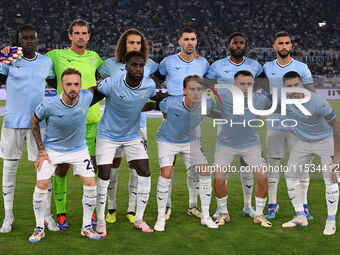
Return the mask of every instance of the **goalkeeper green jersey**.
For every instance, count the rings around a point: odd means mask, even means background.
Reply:
[[[85,50],[84,55],[79,55],[74,52],[70,49],[56,49],[48,52],[46,55],[52,59],[53,65],[53,69],[56,75],[57,79],[57,93],[59,94],[63,92],[60,86],[61,80],[61,75],[64,70],[68,68],[73,68],[78,70],[81,74],[82,88],[85,89],[96,85],[96,81],[95,74],[96,70],[100,67],[103,61],[96,52],[92,51]],[[100,111],[99,102],[91,107],[89,109],[87,116],[86,123],[94,123],[99,122],[101,116]]]

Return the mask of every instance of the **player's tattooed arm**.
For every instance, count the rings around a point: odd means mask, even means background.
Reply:
[[[92,101],[90,105],[91,106],[102,100],[105,96],[105,95],[98,91],[96,86],[95,86],[88,88],[93,94],[94,95]]]
[[[334,149],[334,153],[333,162],[334,168],[331,170],[333,170],[332,175],[333,182],[336,183],[338,182],[337,176],[334,170],[338,170],[340,165],[340,123],[336,116],[332,120],[328,121],[329,125],[333,128]]]
[[[35,114],[33,114],[30,121],[31,129],[32,133],[37,145],[39,151],[42,150],[44,150],[44,145],[43,145],[41,136],[39,123],[42,121],[38,119]]]
[[[41,120],[37,118],[35,114],[33,114],[30,121],[31,129],[32,133],[37,145],[38,149],[38,154],[36,159],[35,168],[36,171],[40,171],[42,165],[45,160],[47,160],[50,164],[51,162],[51,161],[46,151],[45,150],[44,145],[43,145],[40,131],[40,127],[39,124]]]

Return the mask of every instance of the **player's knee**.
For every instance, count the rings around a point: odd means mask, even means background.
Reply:
[[[101,165],[99,166],[98,167],[98,177],[103,180],[109,180],[110,178],[111,165]]]
[[[69,164],[60,164],[59,166],[58,164],[55,172],[57,176],[61,177],[65,177],[67,174],[68,170],[70,166]]]
[[[112,165],[113,168],[119,168],[121,163],[121,159],[123,158],[114,158]],[[130,167],[130,164],[129,165]]]
[[[222,185],[222,188],[225,184],[225,178],[223,177],[218,177],[214,179],[215,187],[221,187]]]
[[[150,176],[150,172],[149,169],[140,169],[138,172],[136,168],[137,174],[138,175],[144,177],[149,177]]]
[[[257,178],[257,184],[260,189],[266,189],[268,186],[268,180],[267,178],[263,178],[259,177],[261,178]]]
[[[162,168],[161,171],[161,176],[166,179],[171,179],[172,175],[172,167],[164,167],[166,168]]]
[[[48,180],[43,180],[37,181],[36,185],[39,189],[43,190],[47,190],[48,188],[48,184],[49,186],[50,179],[46,179]]]
[[[88,178],[83,178],[83,185],[86,186],[96,186],[96,182],[94,177],[86,177]]]

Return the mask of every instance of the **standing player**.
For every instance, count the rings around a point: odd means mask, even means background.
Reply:
[[[149,198],[151,184],[151,180],[146,149],[140,135],[140,121],[142,109],[150,97],[156,94],[154,81],[148,77],[143,78],[145,59],[144,55],[140,52],[136,51],[131,51],[125,55],[126,71],[128,72],[124,75],[107,78],[98,86],[98,90],[106,96],[106,105],[104,114],[98,125],[98,133],[96,141],[96,157],[99,171],[97,182],[97,231],[102,237],[106,236],[105,209],[107,191],[110,180],[110,175],[112,163],[115,153],[118,148],[122,148],[127,160],[136,171],[138,175],[137,192],[137,208],[134,223],[134,227],[144,232],[153,232],[153,229],[149,227],[143,219],[143,215]]]
[[[240,32],[234,32],[228,36],[227,44],[227,48],[230,52],[230,56],[224,58],[219,60],[212,64],[207,74],[207,78],[219,79],[219,83],[234,84],[234,75],[239,71],[243,70],[247,70],[251,72],[254,77],[261,77],[263,74],[263,69],[261,65],[255,60],[245,57],[246,41],[244,35]],[[252,196],[253,188],[253,176],[252,172],[245,172],[241,171],[241,176],[244,200],[244,207],[241,213],[245,216],[248,216],[252,218],[255,216],[255,212],[251,205]],[[219,216],[218,210],[213,217],[216,218]],[[244,164],[241,158],[241,165],[245,165]]]
[[[158,180],[157,193],[158,215],[157,221],[154,227],[155,231],[164,231],[165,227],[165,218],[166,206],[171,182],[174,158],[177,154],[181,154],[187,169],[194,168],[193,170],[199,172],[199,192],[201,200],[202,212],[201,224],[205,225],[210,228],[218,228],[218,226],[211,218],[209,214],[209,209],[212,189],[210,171],[197,171],[197,169],[207,169],[208,163],[200,143],[196,135],[196,129],[200,124],[204,116],[201,115],[201,96],[203,91],[202,86],[203,79],[196,75],[191,75],[184,78],[183,85],[184,96],[172,96],[160,102],[159,107],[162,112],[168,117],[163,121],[157,133],[157,142],[159,163],[161,168],[161,174]]]
[[[283,75],[289,71],[295,71],[299,73],[303,83],[309,90],[314,91],[313,80],[307,65],[292,58],[290,54],[293,46],[290,35],[285,31],[275,34],[275,40],[273,46],[276,53],[277,59],[270,62],[265,63],[264,67],[264,71],[269,81],[270,89],[274,87],[280,88],[283,86],[282,79]],[[280,121],[275,121],[273,126],[268,121],[266,145],[266,149],[270,170],[280,166],[281,159],[285,157],[287,145],[290,152],[296,141],[296,137],[291,128],[284,127],[280,125],[281,121],[283,117],[279,114],[273,114],[267,117],[270,119],[277,119]],[[275,214],[279,208],[277,201],[277,189],[280,176],[280,172],[269,171],[268,176],[269,189],[268,192],[269,196],[267,218],[271,219],[275,218]],[[305,213],[308,219],[313,219],[308,210],[307,198],[307,194],[309,183],[309,176],[307,172],[305,176],[301,176],[301,180],[304,196],[304,203]]]
[[[135,29],[128,29],[119,38],[115,52],[115,57],[107,58],[98,70],[98,73],[103,77],[110,77],[119,76],[126,73],[125,64],[125,60],[124,58],[126,54],[131,51],[140,51],[144,56],[146,60],[144,68],[144,77],[148,77],[154,73],[155,73],[158,68],[158,64],[148,58],[149,46],[145,37],[141,32]],[[116,152],[114,161],[111,169],[110,182],[108,189],[108,212],[105,220],[110,223],[116,222],[116,193],[118,185],[118,172],[122,156],[123,156],[122,149],[118,149]],[[132,223],[134,223],[136,205],[137,175],[136,171],[129,165],[130,170],[129,189],[129,203],[126,218]],[[141,118],[140,129],[142,138],[145,143],[147,142],[146,117],[145,113],[142,113]]]
[[[61,84],[61,75],[64,70],[68,68],[76,68],[82,75],[82,84],[83,88],[88,88],[94,85],[96,81],[95,75],[98,68],[103,62],[96,52],[86,50],[86,46],[90,38],[90,29],[89,25],[86,21],[79,19],[73,21],[69,27],[68,34],[72,44],[70,49],[56,49],[49,52],[45,55],[52,59],[53,65],[57,80],[57,84]],[[66,176],[69,165],[65,164],[58,166],[54,180],[53,179],[54,191],[58,220],[58,226],[62,229],[67,229],[68,227],[66,219],[66,201],[67,189]],[[89,109],[86,124],[86,137],[88,149],[95,169],[96,169],[95,156],[95,140],[97,129],[97,125],[100,118],[100,109],[99,104],[95,104]],[[61,88],[58,86],[57,91],[59,95],[62,91]]]
[[[31,129],[39,151],[36,162],[37,180],[33,196],[33,205],[36,221],[36,227],[32,235],[29,239],[30,242],[38,242],[45,236],[44,231],[44,213],[45,209],[48,205],[46,200],[48,184],[58,164],[67,163],[73,166],[74,175],[79,175],[82,180],[84,189],[82,201],[83,207],[83,221],[81,231],[81,235],[85,236],[91,239],[100,239],[100,236],[92,229],[91,222],[91,217],[96,204],[96,191],[95,172],[88,151],[85,138],[86,118],[89,107],[103,97],[96,98],[101,93],[95,93],[94,89],[90,90],[81,90],[81,73],[75,69],[69,68],[62,72],[60,88],[64,91],[60,96],[47,99],[40,104],[31,118]],[[43,143],[41,137],[39,123],[43,120],[48,120],[48,124]]]
[[[6,109],[1,134],[0,155],[3,159],[3,172],[2,185],[5,213],[5,217],[0,232],[5,233],[10,232],[14,223],[13,206],[16,181],[16,174],[25,139],[27,143],[28,159],[31,161],[35,161],[37,153],[37,148],[35,144],[29,124],[30,118],[38,104],[44,99],[45,81],[54,78],[54,74],[52,70],[52,61],[48,58],[36,52],[37,45],[38,41],[36,28],[31,25],[24,25],[17,31],[17,44],[23,48],[23,58],[9,65],[0,62],[0,84],[6,84],[7,96]],[[54,231],[59,230],[50,213],[50,207],[44,216],[49,229]],[[51,187],[49,187],[48,197],[51,198]]]
[[[181,52],[167,57],[162,60],[159,67],[159,73],[166,77],[166,82],[168,93],[174,96],[183,95],[183,86],[182,86],[184,78],[189,75],[198,75],[202,77],[206,74],[209,68],[209,63],[205,58],[201,57],[195,58],[195,51],[197,44],[197,34],[196,30],[190,27],[185,27],[180,31],[178,43],[181,48]],[[190,168],[187,172],[187,182],[189,194],[189,203],[188,214],[201,218],[201,212],[197,205],[197,199],[199,192],[199,174]],[[171,186],[168,199],[166,217],[169,218],[171,213]]]
[[[260,141],[256,132],[258,124],[249,125],[249,120],[257,119],[259,116],[251,113],[247,104],[248,92],[253,90],[254,80],[251,72],[244,70],[237,72],[234,76],[234,80],[235,86],[239,88],[243,93],[244,99],[244,115],[233,115],[233,108],[234,103],[231,91],[224,89],[219,89],[218,92],[222,100],[222,104],[220,108],[222,115],[221,119],[229,121],[223,125],[221,130],[218,135],[214,162],[215,168],[215,192],[217,199],[218,210],[220,214],[216,221],[217,225],[223,225],[228,222],[230,218],[227,206],[227,191],[225,179],[228,171],[227,170],[236,155],[242,157],[247,165],[247,169],[252,171],[256,179],[256,209],[254,218],[254,222],[266,227],[270,227],[273,225],[264,217],[263,212],[266,202],[266,198],[268,191],[268,179],[266,171],[266,162],[262,155],[262,150]],[[261,110],[269,109],[272,104],[270,99],[264,95],[256,93],[252,93],[253,108]]]
[[[335,217],[337,212],[339,196],[338,178],[338,174],[332,171],[334,170],[338,171],[340,164],[340,124],[334,112],[329,104],[324,98],[317,94],[311,93],[310,100],[302,105],[312,114],[308,116],[303,113],[294,105],[287,105],[287,117],[297,120],[297,125],[293,128],[299,139],[295,144],[290,154],[288,165],[289,172],[286,175],[286,180],[289,196],[297,215],[290,221],[283,224],[282,227],[308,226],[308,222],[304,210],[304,204],[303,184],[300,177],[300,173],[304,171],[305,164],[309,164],[312,160],[315,154],[321,157],[321,167],[326,189],[326,200],[328,212],[328,216],[323,234],[326,235],[333,235],[336,231]],[[300,75],[296,71],[291,71],[283,75],[284,87],[291,88],[303,88],[303,81]],[[295,99],[304,98],[304,93],[288,93],[288,97]],[[336,168],[332,169],[332,163]],[[312,164],[309,169],[314,167]],[[316,170],[320,167],[315,167]]]

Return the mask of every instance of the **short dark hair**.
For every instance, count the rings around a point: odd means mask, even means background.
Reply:
[[[192,27],[184,27],[180,30],[179,37],[181,37],[183,33],[195,33],[196,37],[197,35],[197,31]]]
[[[203,80],[200,76],[196,75],[188,75],[190,76],[186,76],[183,81],[183,88],[186,88],[189,81],[195,81],[200,84],[203,85]]]
[[[302,82],[301,76],[299,75],[300,74],[294,71],[290,71],[286,73],[283,76],[283,81],[284,83],[288,80],[297,78]]]
[[[72,68],[68,68],[64,70],[61,76],[61,82],[63,78],[63,77],[67,75],[70,75],[75,74],[80,76],[80,80],[81,78],[81,73],[76,69]]]
[[[240,36],[245,39],[245,37],[243,33],[236,31],[238,32],[234,32],[228,36],[227,40],[227,44],[229,45],[233,38],[237,36]]]
[[[288,32],[284,31],[279,31],[281,32],[277,32],[274,36],[274,42],[277,38],[282,37],[287,37],[287,36],[291,38]]]
[[[145,60],[145,56],[139,51],[131,51],[124,55],[125,63],[127,64],[131,58],[135,57],[139,57],[143,58],[144,62]]]
[[[84,20],[80,19],[75,19],[77,20],[73,20],[68,29],[68,33],[71,34],[73,33],[73,27],[76,26],[86,26],[89,34],[90,32],[90,26],[88,22]]]
[[[19,28],[17,32],[16,39],[16,43],[18,46],[19,42],[19,34],[23,32],[24,31],[32,31],[36,33],[37,33],[37,29],[34,25],[30,24],[25,24],[20,27]]]
[[[254,77],[252,73],[250,71],[246,70],[240,70],[242,71],[237,71],[239,72],[235,73],[234,77],[235,81],[238,77],[238,76],[242,75],[245,76],[249,76]]]

